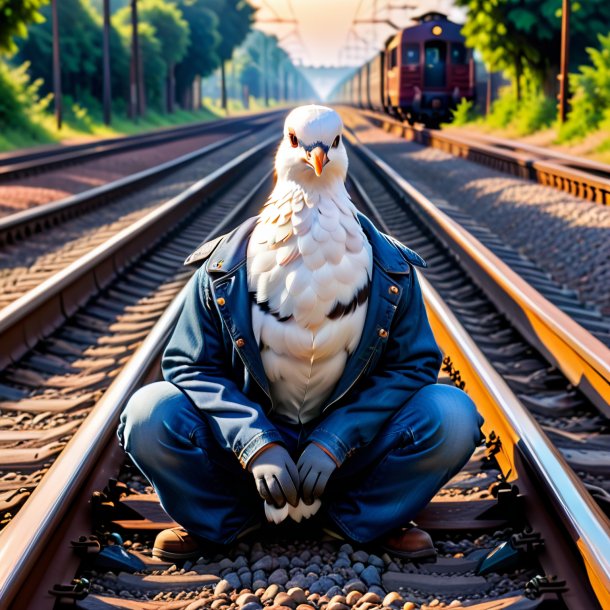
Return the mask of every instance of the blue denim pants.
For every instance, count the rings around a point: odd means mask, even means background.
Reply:
[[[332,475],[322,500],[322,512],[350,539],[363,543],[377,539],[395,528],[408,524],[446,482],[462,468],[479,442],[482,420],[470,398],[461,390],[447,385],[433,384],[424,387],[396,412],[369,446],[356,452]],[[162,380],[144,387],[135,393],[122,414],[118,434],[124,449],[152,484],[169,516],[190,532],[212,542],[223,544],[231,543],[243,532],[265,519],[262,500],[258,494],[251,473],[243,469],[233,454],[221,448],[214,438],[205,417],[177,387]],[[298,426],[275,421],[286,447],[296,461],[307,443],[308,434],[319,422]]]

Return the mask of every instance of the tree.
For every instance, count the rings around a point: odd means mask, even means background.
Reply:
[[[218,31],[219,19],[213,12],[208,9],[206,0],[181,0],[178,6],[190,28],[190,41],[184,58],[176,66],[175,71],[177,95],[183,107],[193,109],[192,89],[195,78],[208,76],[219,64],[220,60],[217,53],[217,49],[220,43],[220,35]]]
[[[102,32],[100,19],[91,6],[88,0],[63,0],[58,3],[62,82],[62,88],[66,94],[79,101],[83,101],[94,93],[98,86],[101,91],[101,46]],[[43,78],[42,93],[51,92],[52,82],[52,27],[49,5],[40,10],[45,20],[30,27],[27,39],[19,42],[18,61],[30,61],[29,73],[33,79]]]
[[[231,59],[234,49],[243,42],[251,28],[254,12],[253,7],[245,0],[207,0],[207,6],[216,13],[219,19],[219,31],[221,38],[217,52],[220,58],[221,78],[221,92],[222,108],[227,110],[227,96],[226,85],[225,62]]]
[[[45,18],[40,10],[43,5],[47,4],[49,0],[30,0],[26,2],[22,0],[0,0],[0,53],[7,54],[12,54],[18,49],[13,39],[14,37],[27,38],[27,25],[30,23],[42,23]]]
[[[544,85],[548,94],[554,93],[560,56],[561,16],[561,0],[456,0],[456,5],[468,8],[467,19],[462,32],[466,37],[467,44],[479,50],[485,62],[491,70],[504,70],[512,77],[517,89],[518,98],[520,98],[521,77],[526,71],[536,83]],[[596,43],[597,35],[607,33],[607,25],[610,20],[610,3],[605,0],[586,0],[586,2],[572,1],[570,29],[570,68],[573,69],[586,61],[586,48]]]
[[[161,42],[156,38],[156,32],[153,26],[140,20],[138,24],[138,37],[142,60],[142,67],[145,97],[148,105],[161,111],[165,106],[165,85],[163,76],[166,72],[166,65],[162,56]],[[131,8],[126,6],[113,15],[112,22],[120,35],[124,52],[127,58],[122,72],[122,92],[126,101],[129,96],[129,62],[131,43]],[[113,66],[113,79],[115,73]]]
[[[147,23],[154,28],[155,36],[160,44],[161,56],[165,62],[166,72],[166,109],[169,113],[174,111],[175,89],[174,72],[175,64],[181,61],[185,55],[190,41],[189,25],[184,19],[178,7],[172,3],[167,3],[163,0],[142,0],[139,5],[139,15],[142,22]]]

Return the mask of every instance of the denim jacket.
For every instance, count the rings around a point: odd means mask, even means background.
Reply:
[[[246,260],[247,242],[257,220],[254,216],[230,233],[203,245],[187,259],[186,264],[203,263],[189,283],[183,309],[162,359],[163,377],[177,386],[205,415],[217,440],[224,449],[232,451],[245,468],[252,456],[268,443],[283,441],[273,422],[273,407],[258,345],[252,332],[250,296],[248,292]],[[378,231],[366,216],[359,214],[358,218],[372,247],[373,265],[371,289],[364,329],[358,347],[348,358],[343,374],[323,406],[321,415],[315,422],[307,440],[320,444],[333,455],[339,464],[372,441],[384,424],[422,387],[436,382],[442,357],[431,332],[413,265],[425,267],[425,262],[414,252],[392,238]]]

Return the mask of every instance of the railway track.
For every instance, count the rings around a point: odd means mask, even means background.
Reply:
[[[71,145],[47,147],[31,151],[15,153],[0,153],[0,182],[39,173],[62,166],[75,164],[109,155],[136,150],[141,148],[162,145],[179,139],[188,138],[219,128],[225,128],[227,123],[248,125],[262,116],[280,116],[283,110],[244,116],[233,119],[221,119],[185,125],[178,127],[161,129],[150,132],[128,136],[98,140],[76,145]]]
[[[389,132],[414,142],[439,149],[452,155],[482,164],[503,172],[561,190],[578,197],[604,205],[610,205],[610,170],[606,164],[591,161],[530,145],[475,133],[469,134],[468,139],[453,133],[431,129],[419,125],[413,126],[381,113],[359,109],[358,111],[371,123]]]
[[[256,133],[245,131],[232,133],[216,142],[169,162],[58,202],[31,209],[0,220],[0,286],[2,293],[0,300],[0,321],[12,312],[22,310],[28,294],[59,273],[73,262],[109,239],[170,198],[175,196],[200,177],[209,174],[239,154],[244,148],[252,145],[267,133],[263,125]],[[13,350],[5,349],[4,362]]]
[[[0,476],[5,512],[12,512],[0,537],[0,600],[14,608],[45,608],[57,600],[84,608],[211,608],[223,610],[241,607],[236,592],[249,589],[258,594],[258,604],[334,610],[414,607],[469,604],[475,608],[604,608],[610,576],[607,519],[554,445],[512,392],[528,393],[513,378],[532,370],[505,371],[503,380],[476,345],[507,367],[523,362],[515,345],[517,331],[503,332],[502,315],[493,311],[483,292],[476,293],[457,261],[431,238],[428,226],[408,224],[422,213],[406,207],[404,189],[368,157],[361,146],[350,154],[353,197],[377,222],[428,258],[432,268],[421,282],[437,339],[444,352],[446,381],[464,384],[487,420],[488,450],[478,451],[464,470],[438,496],[417,521],[433,533],[442,558],[435,564],[417,566],[330,541],[320,541],[315,530],[295,539],[295,532],[281,530],[244,542],[226,556],[207,557],[180,570],[147,560],[151,537],[168,523],[142,478],[124,463],[113,438],[118,416],[134,388],[157,376],[158,358],[180,310],[180,291],[191,273],[181,268],[181,260],[202,240],[221,233],[258,210],[272,179],[268,173],[247,169],[254,159],[269,169],[275,136],[224,166],[184,194],[160,206],[85,259],[75,261],[59,291],[55,328],[29,330],[34,321],[49,317],[41,295],[38,310],[17,332],[28,343],[14,353],[0,380],[0,392],[4,392],[4,448],[12,451],[11,471]],[[134,574],[109,551],[112,531],[122,532],[126,545],[154,572]],[[304,578],[288,598],[275,596],[301,573]],[[275,570],[286,570],[290,579],[278,585],[269,582]],[[527,359],[544,366],[544,359],[523,342]],[[578,394],[573,413],[582,414],[590,401]],[[325,597],[323,577],[332,580],[333,598]],[[92,491],[107,487],[88,504],[91,515],[84,511]],[[493,549],[509,539],[508,546],[487,557]],[[308,561],[319,571],[305,574]],[[93,531],[99,538],[77,540]],[[78,569],[79,581],[67,585]],[[73,539],[80,554],[66,544]],[[554,422],[550,406],[544,416]],[[595,423],[593,435],[603,436]],[[495,341],[510,338],[509,346]],[[260,569],[264,580],[253,578]],[[109,564],[119,575],[107,573]]]

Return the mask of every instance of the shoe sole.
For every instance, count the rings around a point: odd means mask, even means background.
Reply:
[[[426,561],[431,562],[435,561],[437,557],[437,551],[434,549],[424,549],[417,551],[407,552],[409,551],[399,551],[386,547],[382,547],[382,550],[386,552],[390,555],[393,555],[402,559],[413,560],[422,560]]]
[[[189,553],[174,553],[161,549],[155,546],[152,551],[152,556],[163,561],[186,561],[192,559],[198,559],[202,554],[200,550],[193,551]]]

